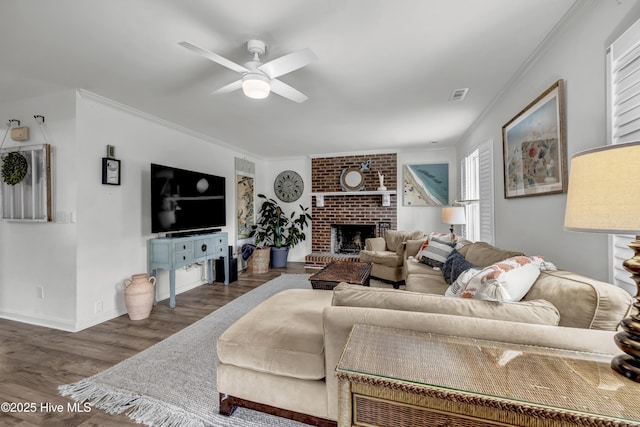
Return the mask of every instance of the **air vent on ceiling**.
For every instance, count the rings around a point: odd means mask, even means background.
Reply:
[[[469,90],[469,88],[459,88],[461,89],[457,89],[453,90],[449,100],[452,101],[459,101],[463,100],[466,96]]]

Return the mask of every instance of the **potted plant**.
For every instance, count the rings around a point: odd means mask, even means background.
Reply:
[[[255,238],[255,243],[257,247],[271,247],[271,265],[276,268],[281,267],[286,267],[288,254],[289,249],[293,247],[300,242],[306,239],[304,231],[312,218],[308,211],[309,207],[305,208],[300,204],[301,213],[292,212],[288,217],[275,200],[267,197],[263,194],[258,194],[259,198],[264,199],[259,211],[259,217],[256,225],[253,226],[250,236]]]

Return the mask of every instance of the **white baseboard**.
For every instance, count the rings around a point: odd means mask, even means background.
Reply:
[[[76,332],[76,324],[72,321],[44,316],[6,311],[8,310],[0,310],[0,318],[39,326],[62,330],[69,332]]]
[[[29,324],[61,330],[69,332],[77,332],[118,317],[127,314],[126,308],[121,309],[115,308],[112,310],[106,311],[89,319],[76,322],[44,316],[0,310],[0,318]],[[176,287],[176,296],[183,292],[193,289],[206,283],[204,282],[195,282]],[[158,295],[158,301],[162,301],[169,298],[169,293]]]

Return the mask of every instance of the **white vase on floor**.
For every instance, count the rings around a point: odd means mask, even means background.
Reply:
[[[155,295],[155,291],[156,277],[149,277],[146,273],[132,275],[130,279],[126,279],[124,282],[125,303],[129,316],[131,320],[140,320],[148,318],[152,309]]]

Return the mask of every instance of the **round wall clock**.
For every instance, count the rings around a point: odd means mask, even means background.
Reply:
[[[274,192],[279,199],[285,202],[292,202],[300,198],[303,192],[304,186],[301,176],[297,173],[291,170],[287,170],[279,173],[274,182]]]

